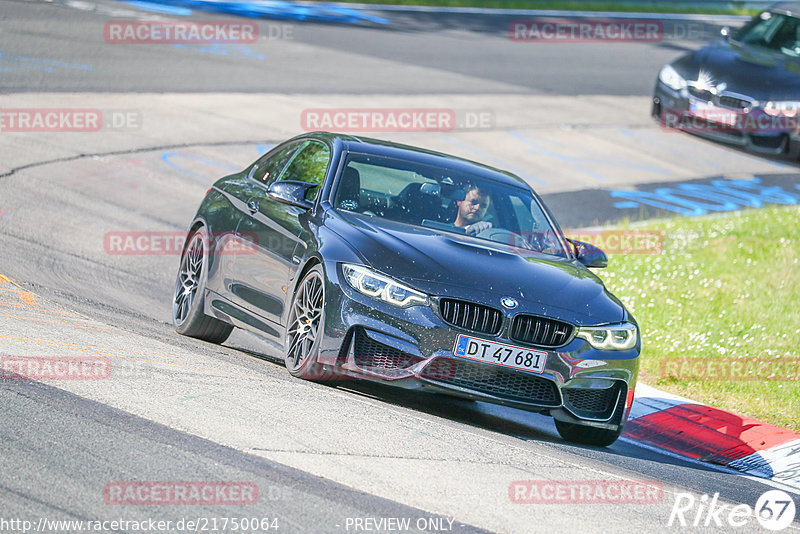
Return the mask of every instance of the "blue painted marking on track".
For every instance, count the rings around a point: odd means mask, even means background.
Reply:
[[[176,48],[198,52],[219,55],[225,55],[251,58],[257,60],[264,60],[265,55],[256,53],[252,49],[245,45],[219,44],[215,43],[207,44],[186,44],[180,43],[171,45]]]
[[[710,184],[678,184],[673,187],[659,188],[652,192],[646,191],[614,190],[609,193],[612,198],[620,198],[626,200],[612,204],[618,209],[628,209],[646,206],[659,208],[686,216],[698,216],[711,212],[730,211],[746,207],[761,207],[766,203],[786,205],[796,205],[800,199],[800,195],[793,192],[784,190],[781,186],[766,186],[758,176],[748,180],[712,180]],[[794,184],[794,189],[800,189],[800,184]]]
[[[444,136],[443,139],[447,142],[453,145],[469,151],[477,155],[481,159],[494,162],[496,166],[502,169],[510,171],[527,180],[535,182],[545,186],[547,182],[543,180],[530,175],[512,167],[507,166],[504,162],[468,145],[448,136]]]
[[[11,72],[17,68],[36,70],[40,70],[46,72],[52,72],[60,68],[92,71],[93,67],[89,65],[65,62],[57,60],[25,56],[19,56],[0,53],[0,61],[4,64],[12,63],[10,66],[1,65],[0,69],[7,72]]]
[[[594,162],[616,167],[630,168],[634,168],[659,174],[672,174],[670,171],[656,167],[632,162],[617,160],[610,160],[605,157],[598,158],[588,157],[575,157],[555,152],[544,147],[534,142],[529,138],[515,131],[509,131],[508,133],[534,150],[530,151],[535,154],[553,158],[566,163],[602,182],[606,181],[605,177],[580,162]]]
[[[517,132],[513,131],[508,131],[507,133],[532,148],[534,150],[529,150],[528,152],[540,155],[545,155],[569,164],[601,182],[605,182],[606,180],[603,176],[580,164],[573,160],[573,158],[552,152],[544,148],[523,136]]]
[[[131,0],[127,0],[125,3],[142,10],[151,12],[183,16],[187,16],[192,14],[192,10],[187,8],[162,4],[155,2],[151,2]]]
[[[715,168],[721,169],[722,165],[716,161],[706,158],[698,157],[693,154],[687,154],[685,148],[686,147],[669,149],[666,145],[675,145],[672,143],[668,143],[660,137],[659,139],[659,150],[666,150],[671,153],[674,154],[684,160],[688,157],[696,161],[701,162]],[[625,129],[620,130],[623,135],[636,139],[641,137],[641,132],[635,132]],[[647,131],[648,135],[653,133],[651,131]]]
[[[181,172],[205,182],[210,178],[208,176],[204,176],[181,166],[172,161],[175,158],[182,158],[194,161],[197,161],[225,169],[225,170],[234,172],[239,170],[231,165],[196,156],[174,152],[167,152],[162,154],[161,159],[169,166]]]
[[[152,3],[209,12],[223,13],[256,18],[267,18],[287,20],[349,23],[372,22],[378,24],[389,24],[388,19],[363,12],[355,8],[321,2],[309,4],[278,0],[233,1],[227,0],[152,0]]]

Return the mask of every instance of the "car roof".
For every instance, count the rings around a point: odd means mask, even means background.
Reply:
[[[328,132],[313,132],[299,136],[299,138],[310,137],[327,141],[332,144],[339,142],[343,150],[348,151],[405,159],[425,164],[450,168],[454,170],[475,174],[487,179],[509,185],[531,189],[530,185],[523,179],[507,171],[467,159],[414,146],[366,137]]]

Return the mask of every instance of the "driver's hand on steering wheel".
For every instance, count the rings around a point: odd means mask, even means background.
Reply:
[[[492,223],[488,221],[481,221],[464,227],[466,234],[469,235],[474,236],[492,227]]]

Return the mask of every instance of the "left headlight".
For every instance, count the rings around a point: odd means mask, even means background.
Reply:
[[[638,339],[638,335],[636,326],[630,323],[622,323],[624,324],[592,327],[580,327],[576,336],[586,340],[593,347],[600,350],[629,350],[635,347]]]
[[[360,265],[342,264],[342,271],[347,282],[354,289],[363,294],[400,307],[405,307],[428,303],[427,295]]]
[[[679,75],[675,69],[670,65],[665,65],[659,73],[658,77],[660,81],[672,89],[678,91],[687,87],[687,83],[685,79]]]

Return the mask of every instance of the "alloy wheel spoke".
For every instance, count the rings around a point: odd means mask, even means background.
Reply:
[[[324,302],[324,289],[318,274],[314,273],[306,279],[299,288],[291,306],[289,326],[286,332],[286,359],[287,365],[293,372],[298,371],[304,360],[310,356],[318,337]]]
[[[201,279],[203,266],[203,255],[204,247],[202,238],[197,233],[189,245],[181,261],[181,266],[178,275],[173,303],[174,315],[175,320],[180,323],[184,321],[189,314],[197,290]]]

